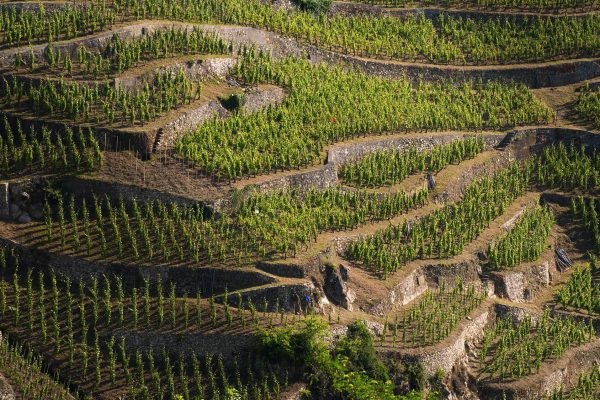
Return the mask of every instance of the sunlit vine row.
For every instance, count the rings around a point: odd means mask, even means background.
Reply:
[[[285,10],[276,10],[270,4],[255,0],[235,0],[194,2],[189,0],[179,0],[166,5],[159,0],[133,1],[121,0],[116,2],[120,11],[139,18],[157,18],[196,22],[215,22],[229,24],[248,25],[268,29],[326,49],[355,55],[422,62],[463,64],[468,63],[479,63],[488,64],[545,60],[554,57],[564,58],[598,54],[600,41],[596,33],[600,24],[600,17],[593,15],[580,18],[572,17],[545,18],[533,17],[520,20],[508,17],[502,17],[480,20],[442,15],[436,20],[429,19],[421,15],[411,15],[400,18],[388,16],[351,16],[335,15],[326,17],[300,11],[291,13]]]
[[[12,45],[42,42],[52,42],[101,31],[112,26],[116,17],[116,12],[104,2],[96,1],[91,1],[87,6],[62,5],[51,11],[46,11],[44,5],[40,3],[38,9],[19,9],[15,6],[4,6],[0,11],[0,44]]]
[[[460,322],[482,303],[487,294],[483,292],[478,293],[472,285],[465,288],[464,283],[460,282],[451,289],[446,289],[445,284],[435,291],[428,291],[420,297],[418,303],[397,314],[393,318],[389,316],[386,318],[382,335],[382,343],[394,346],[407,347],[420,347],[434,344],[449,336]]]
[[[600,312],[600,290],[599,273],[596,259],[592,258],[589,266],[580,266],[572,273],[567,282],[560,290],[557,294],[556,298],[558,303],[563,306],[585,311],[596,314]]]
[[[81,128],[74,132],[70,127],[65,127],[63,132],[56,132],[44,126],[39,129],[32,125],[24,129],[21,123],[18,119],[15,130],[5,116],[3,124],[3,132],[0,136],[0,172],[4,175],[16,174],[28,171],[71,171],[89,171],[101,168],[103,163],[103,156],[98,143],[90,130],[84,132]]]
[[[129,204],[95,196],[92,202],[72,197],[46,200],[44,208],[45,235],[41,242],[58,243],[61,248],[78,254],[108,258],[187,263],[206,263],[232,261],[240,263],[248,257],[293,256],[299,251],[306,250],[322,231],[352,229],[367,222],[388,219],[424,204],[428,191],[422,190],[410,195],[399,193],[380,195],[361,192],[345,192],[339,189],[331,189],[319,191],[312,189],[306,192],[282,191],[266,194],[254,194],[245,199],[231,213],[205,218],[203,208],[178,206],[157,201],[141,205],[134,200]]]
[[[460,254],[465,246],[476,238],[482,230],[488,226],[491,221],[503,213],[506,207],[525,192],[531,172],[530,168],[524,168],[516,163],[490,178],[486,177],[476,181],[466,188],[462,200],[434,212],[414,221],[406,221],[400,225],[391,226],[377,232],[373,235],[353,241],[346,247],[346,256],[367,269],[385,278],[389,274],[399,269],[406,263],[415,259],[444,258]]]
[[[477,130],[487,128],[499,128],[545,121],[552,117],[552,112],[536,100],[523,85],[492,83],[486,85],[475,83],[432,83],[420,82],[415,88],[409,79],[394,80],[369,76],[362,72],[321,65],[315,66],[304,60],[290,59],[275,62],[267,55],[248,50],[235,68],[234,76],[249,84],[270,83],[285,87],[288,95],[280,105],[266,108],[256,113],[235,115],[228,118],[208,121],[191,133],[182,137],[176,144],[176,152],[218,179],[232,179],[271,172],[282,169],[297,168],[314,162],[321,157],[321,151],[328,144],[370,134],[409,130]]]
[[[511,268],[516,266],[523,262],[534,261],[538,259],[546,246],[547,239],[551,229],[555,222],[553,212],[547,207],[538,206],[532,209],[527,210],[521,215],[510,232],[492,242],[489,247],[487,254],[489,261],[489,266],[493,269],[500,269]]]
[[[82,44],[77,49],[77,58],[73,60],[70,52],[64,52],[50,44],[46,48],[42,56],[37,58],[32,51],[25,55],[19,52],[15,56],[14,63],[16,71],[25,68],[33,72],[41,68],[49,68],[72,76],[78,74],[96,79],[122,73],[146,61],[172,57],[179,55],[202,54],[226,54],[232,51],[231,45],[213,34],[206,34],[195,27],[191,29],[172,28],[161,30],[157,30],[152,33],[144,33],[140,36],[125,40],[115,33],[110,40],[99,49],[91,49]]]
[[[358,187],[378,187],[392,185],[402,181],[410,175],[420,172],[427,172],[436,173],[449,164],[457,163],[474,157],[485,149],[485,141],[480,138],[470,138],[463,140],[455,140],[449,143],[437,145],[427,151],[419,151],[418,146],[412,146],[407,149],[395,150],[381,150],[368,155],[356,161],[343,164],[338,171],[338,175],[346,185]]]
[[[587,85],[586,87],[582,88],[579,96],[575,105],[575,109],[581,117],[592,124],[596,128],[600,128],[600,85],[593,89]]]
[[[42,115],[61,115],[75,121],[128,125],[144,124],[167,112],[190,102],[199,96],[201,86],[190,81],[181,68],[178,73],[166,72],[159,72],[154,75],[151,85],[146,84],[143,88],[132,91],[115,87],[109,84],[98,84],[91,86],[86,84],[66,82],[63,78],[59,80],[43,79],[37,85],[20,82],[14,78],[8,80],[3,76],[0,94],[5,106],[24,107]]]
[[[489,379],[500,379],[517,378],[538,372],[543,362],[549,359],[558,359],[570,348],[583,344],[595,338],[595,330],[593,326],[576,320],[572,318],[551,318],[548,310],[543,315],[535,320],[528,316],[520,323],[514,324],[511,318],[498,320],[495,327],[485,330],[481,349],[479,355],[482,367],[479,372]]]

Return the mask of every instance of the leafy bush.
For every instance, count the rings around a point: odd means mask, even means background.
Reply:
[[[332,0],[294,0],[294,2],[301,10],[312,12],[317,14],[327,12],[331,6]]]
[[[347,366],[350,371],[363,371],[371,378],[384,381],[388,379],[388,373],[383,363],[378,357],[373,344],[373,339],[366,325],[363,321],[356,321],[348,326],[346,337],[342,338],[336,345],[335,352],[337,356],[346,356],[349,362]]]
[[[387,370],[376,354],[371,335],[363,321],[357,321],[349,326],[346,336],[337,343],[334,350],[330,351],[324,339],[328,325],[317,319],[308,319],[300,326],[262,330],[260,334],[260,349],[269,358],[294,362],[304,367],[308,375],[307,380],[311,383],[310,392],[313,398],[356,400],[407,400],[420,399],[420,393],[412,392],[405,396],[395,395],[395,385],[389,380]]]
[[[262,330],[260,334],[260,349],[267,357],[273,360],[285,360],[301,364],[309,365],[317,360],[321,354],[328,352],[325,343],[323,339],[326,331],[327,326],[323,321],[316,319],[306,319],[303,326],[289,326],[266,330]]]
[[[223,107],[230,111],[239,111],[244,105],[246,101],[246,96],[242,93],[235,93],[225,97],[220,97],[219,99]]]

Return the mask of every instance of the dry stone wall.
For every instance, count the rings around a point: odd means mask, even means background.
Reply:
[[[600,357],[600,340],[596,339],[595,341],[566,351],[559,359],[543,366],[540,372],[513,382],[482,385],[480,392],[485,394],[485,399],[532,400],[537,400],[541,399],[546,395],[550,395],[554,390],[558,390],[562,387],[569,388],[576,384],[580,374],[592,368]]]
[[[178,295],[194,293],[200,290],[204,296],[217,295],[227,290],[231,292],[274,283],[275,279],[255,270],[241,269],[236,270],[212,267],[201,267],[171,266],[165,265],[153,266],[128,265],[116,263],[97,262],[81,258],[51,253],[22,245],[10,240],[0,238],[0,244],[16,251],[19,255],[22,266],[68,275],[73,279],[82,279],[87,282],[94,276],[98,277],[104,274],[109,276],[114,275],[122,276],[125,287],[140,286],[146,278],[151,281],[160,280],[166,283],[173,282],[176,286]]]
[[[168,123],[158,130],[156,134],[156,139],[154,147],[154,151],[160,150],[166,148],[173,147],[178,138],[190,131],[197,126],[210,119],[215,118],[223,118],[230,114],[221,104],[219,101],[214,100],[203,104],[192,110],[181,113],[173,120]]]
[[[454,140],[475,137],[479,137],[484,139],[486,143],[486,148],[491,148],[497,146],[504,138],[506,134],[434,134],[427,136],[414,137],[410,136],[397,138],[377,140],[344,145],[334,146],[328,151],[327,164],[341,164],[359,159],[371,153],[378,151],[391,149],[400,150],[408,149],[409,147],[416,146],[419,151],[423,151],[428,150],[435,146],[450,142]]]
[[[262,311],[264,307],[264,301],[267,301],[267,311],[283,310],[293,312],[300,312],[315,308],[319,303],[319,301],[322,296],[312,282],[305,282],[303,283],[298,283],[275,285],[268,285],[263,287],[242,291],[241,295],[243,303],[247,304],[251,301],[257,308]],[[236,295],[230,294],[228,298],[229,304],[237,304],[238,299]],[[222,301],[222,297],[217,300]]]
[[[204,58],[198,55],[198,59],[190,60],[181,62],[177,62],[148,71],[140,75],[134,76],[127,74],[113,78],[116,87],[131,90],[143,88],[146,83],[151,84],[156,73],[169,73],[176,74],[182,71],[188,79],[195,81],[205,81],[215,79],[219,80],[225,79],[231,68],[235,65],[236,59],[232,57],[222,57]]]
[[[562,86],[580,82],[600,76],[600,59],[589,59],[558,61],[546,64],[534,64],[507,66],[491,66],[485,67],[453,66],[432,65],[391,61],[382,61],[341,54],[311,47],[308,52],[312,61],[318,62],[337,63],[347,64],[360,69],[368,74],[392,78],[400,78],[405,77],[416,81],[420,80],[433,81],[466,81],[479,80],[485,83],[498,80],[523,84],[531,88],[538,88]]]
[[[398,283],[394,287],[390,289],[387,296],[378,303],[369,309],[369,313],[382,316],[386,314],[390,310],[397,306],[402,306],[409,303],[424,293],[429,288],[424,274],[421,269],[416,269],[409,273]]]
[[[225,358],[231,358],[236,354],[256,348],[258,343],[256,338],[252,334],[236,333],[219,333],[187,332],[183,334],[163,332],[159,333],[152,332],[120,331],[114,332],[115,339],[119,341],[123,338],[125,339],[125,345],[127,349],[144,351],[152,349],[156,353],[160,353],[164,347],[170,354],[185,354],[190,355],[191,350],[199,356],[220,354]]]
[[[441,343],[435,346],[412,350],[400,351],[400,357],[403,361],[411,363],[420,363],[428,376],[433,376],[439,369],[449,374],[457,362],[467,356],[467,348],[470,344],[479,340],[483,335],[484,330],[487,325],[492,313],[489,309],[485,309],[470,320],[466,320],[457,328],[458,332],[452,335]],[[386,356],[392,358],[396,357],[394,352],[389,352]]]

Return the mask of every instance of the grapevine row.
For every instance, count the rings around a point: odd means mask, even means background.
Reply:
[[[357,2],[378,6],[393,7],[404,7],[416,4],[431,6],[458,7],[467,5],[480,7],[484,9],[503,9],[507,8],[512,9],[543,11],[553,10],[561,13],[566,10],[581,11],[585,9],[593,9],[597,7],[597,2],[594,0],[469,0],[465,2],[464,0],[367,0],[353,0]]]
[[[447,144],[437,145],[427,151],[420,151],[416,145],[404,150],[384,150],[375,152],[364,157],[357,161],[344,164],[339,168],[338,175],[345,184],[357,187],[374,187],[389,186],[401,182],[409,176],[418,172],[427,172],[436,173],[449,164],[458,163],[467,159],[471,159],[484,150],[485,146],[484,140],[480,138],[471,138],[463,140],[456,140]]]
[[[595,331],[592,325],[588,325],[571,318],[552,318],[548,311],[534,321],[531,317],[526,317],[523,321],[515,325],[510,318],[499,320],[494,328],[486,329],[479,357],[482,365],[481,373],[491,379],[519,378],[539,371],[543,361],[550,359],[558,359],[570,348],[588,342],[595,338]]]
[[[448,291],[443,284],[437,291],[428,291],[420,297],[418,303],[395,316],[393,321],[388,317],[385,322],[381,339],[382,343],[389,343],[391,335],[392,346],[411,347],[420,347],[434,344],[449,336],[460,322],[482,303],[486,297],[486,293],[477,293],[473,285],[466,288],[460,281],[455,287]]]
[[[30,10],[26,9],[18,10],[16,6],[3,7],[0,11],[0,45],[9,45],[30,44],[38,42],[50,42],[67,39],[104,30],[111,27],[115,21],[116,12],[103,2],[92,2],[89,6],[80,7],[67,5],[50,12],[46,11],[44,5],[40,4],[38,10]]]
[[[175,204],[164,204],[158,201],[146,203],[142,207],[134,199],[128,207],[122,199],[115,204],[108,197],[100,198],[94,195],[92,204],[84,199],[78,201],[72,196],[66,201],[61,195],[54,201],[55,207],[47,198],[44,209],[44,216],[46,231],[44,242],[60,244],[63,249],[88,256],[95,254],[105,258],[132,259],[136,260],[204,263],[232,261],[239,263],[249,257],[292,256],[316,240],[318,233],[330,230],[351,229],[366,222],[388,219],[424,204],[428,191],[422,190],[411,195],[400,193],[381,195],[358,192],[345,192],[339,189],[317,191],[312,189],[306,192],[278,192],[252,195],[245,199],[234,212],[205,219],[201,208],[179,207]]]
[[[361,56],[421,62],[463,64],[498,64],[597,55],[600,48],[600,40],[597,35],[600,17],[595,14],[580,18],[572,17],[560,17],[554,18],[532,17],[521,20],[509,17],[480,20],[468,18],[457,18],[442,14],[437,20],[429,19],[422,15],[411,15],[400,18],[388,16],[316,16],[309,12],[278,10],[259,0],[210,0],[199,2],[188,0],[179,0],[166,6],[159,0],[149,0],[142,2],[121,0],[116,2],[121,12],[125,10],[136,18],[155,18],[204,23],[218,23],[250,26],[268,29],[324,49]]]
[[[315,66],[304,60],[290,59],[275,61],[266,55],[247,50],[235,68],[234,75],[248,84],[269,83],[285,87],[289,94],[279,106],[266,108],[256,113],[235,115],[225,119],[208,121],[194,131],[178,140],[175,149],[178,154],[191,161],[212,176],[219,179],[233,179],[284,169],[299,168],[318,160],[325,145],[369,134],[409,130],[462,130],[499,129],[517,125],[548,121],[552,116],[552,112],[536,100],[523,85],[492,83],[485,85],[477,83],[466,83],[458,85],[420,82],[415,88],[409,79],[394,80],[370,76],[362,72],[321,65]]]
[[[557,294],[557,301],[560,305],[586,311],[591,314],[596,314],[600,313],[600,285],[598,282],[598,277],[599,273],[595,258],[591,259],[590,266],[583,266],[578,268],[574,271],[565,285],[560,290]]]
[[[33,72],[43,68],[50,68],[67,74],[71,76],[78,72],[85,77],[106,78],[116,74],[120,74],[146,61],[161,59],[178,55],[201,54],[229,54],[232,50],[232,46],[213,34],[206,34],[194,26],[193,30],[173,28],[158,30],[152,33],[144,33],[140,36],[124,41],[116,32],[104,46],[99,49],[90,49],[84,45],[77,46],[77,58],[73,60],[70,52],[64,52],[50,44],[46,48],[42,57],[38,59],[32,49],[25,58],[21,52],[17,53],[14,60],[15,70],[20,70],[25,67]]]
[[[545,247],[551,229],[555,222],[553,212],[547,207],[538,206],[524,212],[519,218],[510,232],[492,242],[489,247],[487,253],[490,268],[497,270],[514,267],[523,262],[535,261],[539,258]]]
[[[199,84],[194,85],[185,75],[181,68],[178,73],[166,72],[159,72],[155,74],[151,85],[146,84],[144,88],[134,91],[114,87],[108,84],[90,86],[85,84],[65,82],[62,77],[59,81],[48,79],[41,79],[38,85],[21,83],[15,78],[10,79],[2,78],[2,85],[0,94],[5,106],[14,107],[26,107],[32,111],[44,115],[62,115],[74,121],[94,122],[98,123],[103,122],[111,125],[119,122],[123,125],[134,125],[138,123],[144,124],[157,118],[162,114],[170,111],[190,102],[199,96],[201,88]]]
[[[353,241],[346,247],[346,257],[360,264],[365,268],[385,278],[388,274],[394,272],[408,262],[416,259],[445,258],[460,254],[465,246],[476,238],[482,230],[486,228],[492,220],[503,214],[506,207],[525,192],[531,171],[516,163],[490,178],[483,178],[473,183],[466,189],[462,200],[414,221],[405,221],[402,225],[392,226],[379,231],[371,236]]]
[[[582,90],[575,105],[575,109],[581,117],[592,124],[595,128],[600,129],[600,85],[593,89],[587,86],[581,89]]]
[[[31,124],[28,129],[24,129],[19,119],[14,130],[5,116],[3,126],[4,130],[0,138],[0,173],[4,175],[17,174],[26,170],[49,171],[88,171],[100,169],[103,163],[103,157],[98,142],[89,129],[86,133],[80,128],[74,132],[70,127],[65,127],[63,133],[55,132],[43,125],[40,130]]]

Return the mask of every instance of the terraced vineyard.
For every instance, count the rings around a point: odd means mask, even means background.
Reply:
[[[600,16],[597,2],[585,0],[486,1],[173,0],[53,1],[0,1],[0,397],[10,399],[318,400],[497,399],[595,399],[599,392],[600,205]]]

